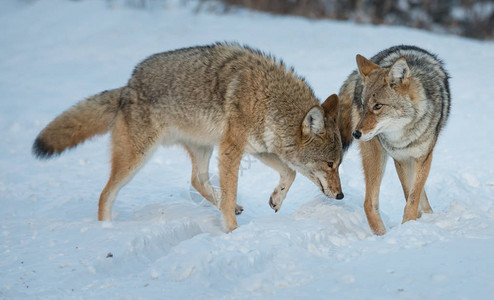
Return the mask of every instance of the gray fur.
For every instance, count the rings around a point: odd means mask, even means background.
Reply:
[[[393,104],[396,110],[400,111],[413,118],[404,129],[403,138],[399,142],[393,141],[384,134],[379,134],[378,136],[384,148],[388,151],[391,156],[394,154],[400,156],[399,152],[406,151],[413,152],[413,149],[424,149],[436,142],[437,137],[444,126],[448,118],[450,109],[450,93],[448,80],[449,76],[444,67],[443,62],[434,55],[420,48],[413,46],[406,46],[402,45],[389,48],[380,52],[369,60],[384,68],[389,68],[395,61],[401,57],[405,58],[409,66],[413,79],[419,83],[424,92],[423,102],[423,106],[418,108],[407,106],[407,103],[399,101]],[[366,98],[362,95],[364,88],[363,81],[358,71],[354,71],[348,78],[341,90],[348,89],[351,85],[354,91],[353,104],[362,110]],[[418,151],[417,154],[423,154],[423,151]]]
[[[344,150],[350,145],[354,137],[360,140],[359,144],[366,190],[365,195],[364,208],[370,228],[377,235],[385,234],[386,230],[379,213],[379,191],[388,155],[392,157],[405,195],[406,203],[402,223],[419,218],[424,213],[433,213],[424,188],[431,165],[433,150],[438,137],[448,118],[450,107],[449,77],[440,60],[433,54],[414,46],[397,46],[382,51],[369,60],[358,54],[356,58],[358,70],[351,74],[340,89],[341,109],[339,125],[340,133]]]

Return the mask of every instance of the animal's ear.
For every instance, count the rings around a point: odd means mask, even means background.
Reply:
[[[356,59],[358,68],[361,75],[364,78],[372,71],[379,68],[379,66],[371,61],[362,56],[358,54],[357,53]]]
[[[388,80],[390,84],[396,84],[405,82],[409,79],[410,75],[411,74],[410,69],[406,60],[404,57],[400,57],[391,67],[388,76]]]
[[[303,135],[307,136],[313,134],[315,135],[320,134],[325,130],[324,125],[324,118],[322,109],[318,106],[315,106],[309,110],[304,119],[302,125],[302,131]]]
[[[332,94],[332,95],[328,97],[322,105],[322,107],[326,114],[336,122],[337,122],[339,111],[339,99],[337,95],[336,94]]]

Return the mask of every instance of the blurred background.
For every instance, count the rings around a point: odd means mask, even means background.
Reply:
[[[195,1],[181,0],[182,3],[197,2],[197,10],[215,10],[221,13],[227,13],[243,8],[283,15],[294,15],[314,19],[325,19],[350,20],[357,23],[398,25],[427,30],[440,33],[448,33],[483,40],[494,40],[494,0],[488,0],[343,0],[199,0]],[[166,8],[168,0],[106,0],[111,5],[124,5],[144,9]]]

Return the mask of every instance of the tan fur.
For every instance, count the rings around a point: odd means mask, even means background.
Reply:
[[[357,63],[358,67],[360,73],[364,79],[374,70],[379,69],[379,66],[372,62],[373,61],[368,60],[364,57],[360,55],[357,55],[356,58]]]
[[[421,215],[422,211],[419,211],[421,200],[424,204],[426,206],[421,208],[428,207],[428,211],[423,212],[432,212],[425,193],[424,186],[429,174],[430,169],[432,160],[432,151],[427,154],[421,157],[414,159],[414,164],[412,182],[411,188],[408,195],[407,199],[402,223],[404,223],[411,220],[415,220]]]
[[[360,120],[356,127],[356,130],[358,130],[365,134],[374,130],[378,122],[378,120],[376,116],[372,111],[369,111],[364,113],[364,115]]]
[[[417,102],[420,97],[416,82],[412,78],[407,76],[399,82],[390,87],[389,83],[393,83],[390,73],[391,68],[400,63],[409,65],[404,57],[399,58],[390,68],[381,68],[361,56],[357,56],[360,73],[368,77],[365,79],[367,90],[367,94],[372,95],[369,106],[371,109],[365,111],[355,129],[364,134],[374,130],[378,123],[378,116],[380,112],[372,109],[374,103],[393,101],[391,94],[393,90],[398,94],[408,98],[413,102]],[[429,204],[423,187],[428,176],[432,154],[432,149],[419,158],[402,161],[395,159],[395,164],[407,201],[403,221],[415,220],[423,212],[418,210],[420,201],[422,201],[424,210],[428,212],[432,211]],[[373,187],[366,185],[366,189],[370,189],[369,194],[374,195]],[[362,154],[363,161],[367,161],[373,159]],[[375,225],[375,231],[380,233],[381,229],[380,225]],[[375,220],[375,216],[371,213],[371,218],[375,224],[380,223]],[[383,86],[377,83],[384,80],[386,84]],[[430,144],[430,148],[434,148],[435,140]],[[375,201],[378,201],[376,196],[372,196]],[[377,93],[380,97],[374,97]],[[373,167],[379,169],[375,164]],[[392,100],[385,100],[389,98]]]
[[[59,154],[65,149],[74,147],[83,141],[96,135],[104,134],[110,130],[113,124],[118,108],[118,102],[122,88],[112,90],[103,92],[80,102],[63,113],[53,120],[39,135],[37,141],[43,141],[44,145],[48,147],[45,155]]]
[[[384,234],[386,231],[385,227],[381,219],[379,211],[379,191],[387,159],[385,152],[377,138],[373,138],[372,140],[359,143],[364,175],[366,190],[365,195],[364,208],[367,218],[370,227],[375,234],[380,235]]]
[[[410,195],[410,193],[414,179],[413,177],[415,173],[414,168],[415,161],[411,160],[403,161],[394,160],[395,164],[396,170],[403,188],[405,199],[408,199],[408,195]],[[423,213],[432,213],[432,209],[430,205],[426,194],[425,189],[422,188],[422,193],[421,191],[419,205],[417,209],[418,210],[417,217],[420,218]],[[428,167],[430,168],[430,164]]]
[[[239,165],[243,154],[250,153],[280,173],[280,181],[270,197],[269,204],[274,210],[278,211],[298,171],[318,185],[324,194],[330,197],[343,197],[338,172],[342,157],[341,142],[337,126],[339,107],[339,101],[336,95],[331,96],[321,105],[303,79],[296,76],[293,70],[287,70],[282,63],[255,50],[234,44],[217,44],[210,46],[189,48],[153,55],[139,64],[125,87],[89,98],[58,117],[43,130],[33,146],[35,154],[43,158],[72,147],[89,137],[112,129],[112,165],[110,177],[99,199],[98,220],[110,220],[112,205],[119,191],[132,177],[159,145],[181,144],[187,151],[192,161],[191,183],[202,196],[219,208],[222,213],[226,231],[232,231],[238,226],[235,215],[244,209],[236,203]],[[216,191],[209,182],[209,163],[214,145],[219,147],[218,159],[220,191]]]
[[[322,107],[324,111],[328,112],[328,116],[333,119],[336,120],[338,119],[339,111],[339,100],[337,95],[336,94],[332,94],[322,103],[321,107]]]
[[[255,157],[278,172],[280,174],[280,178],[279,183],[271,195],[269,203],[272,209],[276,212],[281,208],[281,205],[296,176],[296,172],[290,168],[285,164],[275,155],[267,153],[262,153],[254,155]]]
[[[361,56],[357,59],[360,73],[365,76],[364,83],[367,89],[365,94],[370,95],[368,107],[361,115],[360,119],[355,128],[364,135],[374,131],[379,121],[380,112],[373,109],[374,104],[387,103],[393,100],[392,91],[417,102],[419,92],[412,79],[407,78],[392,87],[388,84],[392,81],[389,76],[391,68],[381,68]],[[379,188],[384,170],[386,160],[381,158],[385,153],[376,136],[370,141],[360,143],[361,154],[366,184],[366,194],[364,206],[369,225],[375,234],[382,236],[386,231],[379,213]],[[409,159],[403,162],[395,161],[396,168],[404,191],[406,202],[403,223],[408,221],[417,219],[424,212],[432,212],[423,188],[429,172],[432,153],[428,151],[424,156],[416,159]],[[419,204],[422,200],[422,210],[419,210]],[[407,62],[401,57],[395,64],[400,60]],[[378,82],[386,83],[381,86]],[[416,165],[415,169],[409,166]],[[376,94],[381,96],[375,98]]]
[[[373,58],[382,66],[360,55],[356,57],[358,72],[353,72],[344,83],[340,90],[340,113],[339,126],[343,147],[347,148],[353,139],[352,135],[361,140],[359,143],[366,187],[364,208],[370,228],[376,236],[384,234],[386,230],[379,213],[379,191],[388,155],[393,157],[397,173],[402,186],[406,202],[402,223],[419,218],[424,213],[433,213],[424,188],[430,169],[433,151],[439,131],[445,123],[449,109],[449,91],[446,72],[442,68],[442,64],[436,57],[421,49],[411,46],[397,46],[383,51]],[[436,77],[433,85],[429,76]],[[411,59],[412,65],[408,62],[407,57]]]

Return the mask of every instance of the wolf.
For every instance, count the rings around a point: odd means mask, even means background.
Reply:
[[[111,131],[111,170],[110,177],[99,198],[98,221],[110,220],[112,205],[119,191],[141,167],[159,145],[181,144],[190,156],[192,164],[191,183],[195,189],[221,211],[225,229],[228,233],[238,227],[235,214],[240,214],[243,208],[236,204],[239,167],[243,153],[248,153],[279,172],[280,179],[268,202],[274,210],[278,211],[298,171],[316,184],[327,197],[343,199],[338,170],[343,153],[337,122],[339,109],[339,98],[334,94],[321,104],[303,78],[295,74],[293,68],[287,68],[282,61],[255,49],[233,43],[217,43],[211,45],[186,48],[152,55],[136,66],[130,79],[124,87],[104,91],[80,102],[57,117],[42,130],[33,143],[33,153],[39,158],[49,158],[77,145],[90,138]],[[220,191],[214,190],[209,181],[209,165],[214,146],[219,148],[218,160]]]
[[[379,212],[379,190],[388,156],[392,156],[402,187],[406,202],[402,223],[417,219],[424,213],[433,213],[424,188],[431,165],[433,150],[439,135],[446,123],[450,109],[449,74],[445,71],[443,62],[435,55],[415,46],[400,45],[383,50],[369,60],[358,54],[356,58],[358,68],[346,80],[339,91],[340,103],[340,114],[339,127],[344,150],[346,150],[354,139],[359,140],[360,151],[363,167],[366,188],[364,208],[369,225],[374,234],[382,236],[386,231]]]

